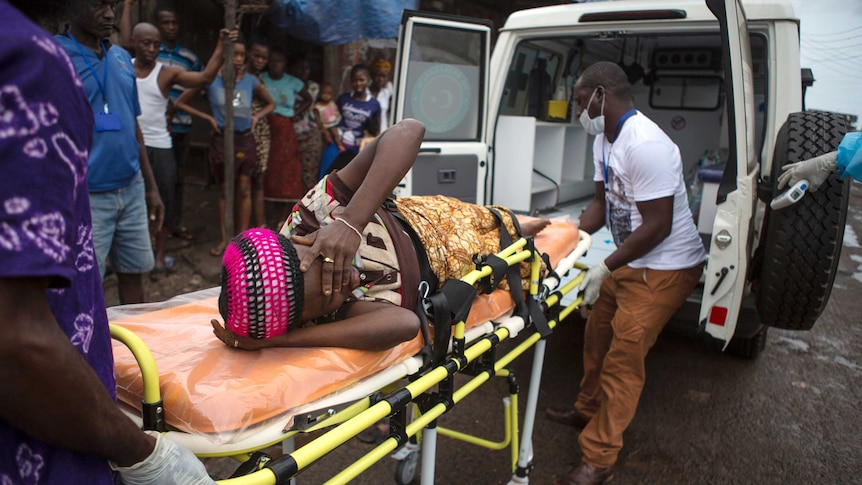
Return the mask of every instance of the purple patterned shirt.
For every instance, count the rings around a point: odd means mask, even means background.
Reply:
[[[32,23],[4,0],[0,0],[0,175],[0,278],[29,277],[49,277],[52,284],[47,294],[53,315],[74,346],[94,369],[111,395],[115,396],[112,350],[98,268],[95,264],[86,176],[88,152],[93,132],[93,114],[70,60],[63,49],[45,32]],[[0,418],[0,484],[41,484],[60,483],[113,484],[115,478],[104,458],[76,453],[50,446],[18,430],[15,425]]]

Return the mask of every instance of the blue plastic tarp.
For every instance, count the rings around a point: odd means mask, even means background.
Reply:
[[[277,26],[286,30],[289,35],[298,39],[319,44],[344,44],[363,39],[392,39],[397,38],[403,9],[418,9],[419,0],[274,0],[269,11],[270,20]]]

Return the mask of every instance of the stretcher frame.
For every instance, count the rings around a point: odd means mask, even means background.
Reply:
[[[141,370],[144,386],[143,410],[124,409],[127,415],[146,429],[163,430],[167,436],[189,448],[200,458],[229,457],[246,463],[254,452],[281,443],[286,454],[273,460],[266,457],[245,464],[255,472],[217,482],[226,485],[264,485],[293,483],[296,475],[382,419],[391,416],[389,437],[326,482],[330,484],[348,483],[375,463],[398,450],[394,458],[415,460],[420,448],[416,440],[421,436],[421,484],[434,484],[437,434],[496,450],[510,448],[513,474],[510,483],[528,483],[533,455],[532,440],[546,341],[528,318],[512,316],[466,329],[463,319],[453,326],[448,355],[442,363],[422,372],[422,356],[413,356],[368,378],[382,389],[405,377],[411,377],[412,382],[386,394],[380,392],[359,396],[339,394],[334,402],[325,397],[297,411],[292,428],[288,429],[277,423],[256,429],[226,445],[216,445],[195,434],[164,429],[164,411],[160,394],[157,365],[145,343],[131,331],[116,324],[110,324],[111,335],[130,349]],[[579,231],[579,240],[575,249],[559,263],[550,277],[540,279],[541,259],[530,238],[521,238],[497,254],[509,267],[528,260],[532,263],[529,297],[538,302],[551,330],[580,305],[582,298],[578,296],[563,308],[562,300],[581,283],[586,266],[578,261],[591,246],[589,233]],[[509,377],[510,393],[504,400],[504,439],[496,442],[437,426],[436,420],[471,393],[477,390],[493,376]],[[523,440],[518,439],[518,389],[506,366],[535,345],[524,419]],[[492,275],[491,265],[477,262],[477,268],[460,279],[470,285]],[[298,433],[314,431],[329,427],[333,428],[300,448],[293,450],[293,439]],[[500,343],[526,332],[531,333],[504,355],[498,357],[493,353]],[[454,375],[469,371],[473,378],[455,390]],[[409,405],[416,411],[412,420],[407,419]],[[409,469],[416,461],[404,463]]]

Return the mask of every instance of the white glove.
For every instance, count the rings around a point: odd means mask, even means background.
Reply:
[[[794,163],[788,164],[782,167],[783,172],[778,176],[778,190],[782,189],[786,186],[792,186],[800,180],[804,179],[809,182],[809,191],[814,192],[824,183],[831,173],[837,170],[836,159],[837,161],[837,151],[833,151],[817,157]]]
[[[579,287],[584,293],[582,305],[591,305],[596,301],[599,296],[599,291],[603,281],[611,272],[603,260],[600,263],[591,267],[587,272]]]
[[[188,449],[154,431],[145,431],[157,440],[154,450],[145,460],[129,467],[118,467],[110,463],[111,468],[119,472],[122,483],[129,485],[164,485],[185,484],[194,485],[215,484],[214,480],[208,475],[202,462]]]

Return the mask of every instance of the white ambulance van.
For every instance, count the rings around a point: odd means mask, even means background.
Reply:
[[[789,0],[625,0],[553,6],[514,12],[497,32],[488,21],[405,11],[400,35],[393,120],[411,117],[425,122],[427,133],[418,158],[397,195],[445,194],[475,203],[505,205],[518,212],[536,214],[581,206],[594,194],[592,139],[579,125],[572,100],[573,84],[585,67],[602,60],[620,63],[633,86],[636,108],[660,125],[680,147],[693,213],[709,254],[705,277],[679,313],[697,321],[699,328],[722,348],[752,359],[764,348],[767,327],[810,330],[827,303],[838,262],[847,211],[849,184],[833,176],[821,189],[788,208],[772,211],[768,203],[776,194],[776,179],[782,165],[835,150],[847,128],[845,120],[835,114],[805,111],[803,97],[810,71],[800,69],[799,25]]]

